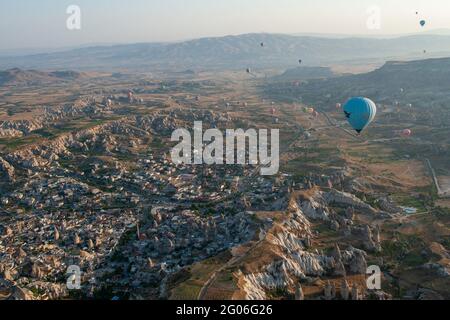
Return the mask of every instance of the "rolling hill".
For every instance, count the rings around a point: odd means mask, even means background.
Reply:
[[[29,85],[40,84],[53,83],[59,81],[69,81],[78,79],[84,76],[83,74],[78,72],[72,71],[60,71],[48,72],[32,70],[23,70],[19,68],[14,68],[3,71],[0,71],[0,86],[5,85]]]
[[[316,80],[311,80],[303,83],[298,88],[291,85],[290,79],[283,83],[266,84],[265,91],[269,95],[279,97],[283,99],[296,99],[300,96],[305,103],[331,106],[330,101],[344,101],[350,97],[357,95],[369,97],[381,103],[391,104],[397,101],[404,104],[412,104],[418,106],[445,105],[450,99],[450,58],[441,58],[412,61],[389,61],[380,68],[368,73]]]

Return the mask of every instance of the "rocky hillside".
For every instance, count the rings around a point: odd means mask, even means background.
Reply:
[[[295,99],[301,96],[304,102],[332,107],[336,101],[344,101],[352,96],[358,95],[370,97],[380,103],[393,104],[397,101],[403,104],[410,104],[417,106],[442,105],[450,99],[450,94],[448,90],[450,86],[450,79],[448,75],[450,71],[450,58],[442,58],[413,61],[394,61],[388,62],[380,68],[369,73],[317,80],[312,80],[303,83],[299,86],[292,86],[291,82],[277,85],[268,85],[267,92],[278,97]]]
[[[80,78],[84,75],[78,72],[72,71],[61,71],[47,72],[32,70],[23,70],[19,68],[14,68],[3,71],[0,71],[0,86],[23,85],[21,86],[30,85],[41,85],[45,84],[54,83],[58,81],[68,81],[75,80]]]
[[[334,190],[330,192],[322,192],[316,189],[303,193],[296,198],[292,199],[285,217],[281,221],[274,223],[273,227],[266,233],[264,239],[256,249],[264,257],[256,262],[248,261],[238,273],[240,287],[247,299],[268,299],[275,292],[285,292],[285,298],[291,293],[293,297],[301,285],[318,287],[319,295],[325,299],[339,298],[348,299],[351,293],[352,299],[361,299],[364,295],[363,286],[356,281],[350,284],[344,280],[347,291],[340,289],[340,296],[332,296],[329,287],[333,286],[329,280],[335,280],[339,278],[364,275],[367,269],[366,250],[370,252],[376,252],[381,250],[378,231],[366,225],[362,227],[355,225],[353,211],[345,216],[337,215],[331,206],[340,206],[379,214],[379,212],[355,197],[351,195]],[[318,221],[325,222],[331,229],[343,234],[346,238],[338,247],[337,243],[331,252],[326,252],[320,249],[318,238],[312,227]],[[357,240],[361,249],[357,249],[350,244],[353,240]],[[346,248],[341,250],[340,246]]]

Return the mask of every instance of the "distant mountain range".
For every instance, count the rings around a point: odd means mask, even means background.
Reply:
[[[293,68],[301,58],[305,66],[322,66],[338,63],[343,64],[371,62],[382,63],[387,60],[400,59],[419,59],[427,55],[438,56],[450,56],[450,35],[423,35],[407,36],[393,39],[349,38],[344,39],[276,34],[245,34],[245,35],[210,38],[205,38],[175,43],[146,43],[123,45],[101,46],[82,48],[60,52],[11,57],[0,57],[0,69],[12,68],[57,70],[61,69],[82,70],[128,69],[141,70],[173,70],[188,69],[197,70],[263,68]]]

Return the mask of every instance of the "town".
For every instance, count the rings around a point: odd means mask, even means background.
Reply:
[[[271,148],[269,157],[268,146],[267,128],[260,130],[259,134],[253,129],[248,129],[245,133],[243,129],[226,129],[225,148],[224,152],[224,140],[222,132],[217,129],[209,129],[203,134],[202,122],[196,121],[193,126],[194,136],[193,144],[191,135],[189,131],[185,129],[177,129],[172,134],[171,141],[179,141],[180,137],[183,140],[171,150],[171,159],[174,163],[195,164],[213,164],[220,165],[225,163],[228,165],[236,164],[243,165],[247,164],[256,165],[260,164],[265,165],[270,165],[269,168],[260,168],[261,175],[273,175],[277,173],[279,168],[279,129],[271,129],[271,139],[273,140],[270,144]],[[249,142],[249,149],[246,151],[246,141],[247,137]],[[204,146],[204,141],[213,141],[212,143]],[[193,160],[191,154],[194,153]],[[246,159],[248,154],[248,162]]]

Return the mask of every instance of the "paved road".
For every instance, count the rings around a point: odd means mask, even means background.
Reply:
[[[431,162],[427,157],[425,160],[426,162],[432,177],[434,183],[437,190],[438,196],[438,197],[442,197],[446,195],[446,193],[441,190],[434,168],[432,166]]]

